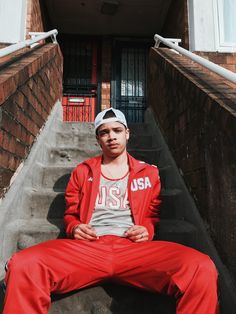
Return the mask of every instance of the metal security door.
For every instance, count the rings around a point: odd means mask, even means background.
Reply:
[[[147,78],[147,62],[148,50],[147,45],[130,43],[129,45],[123,43],[123,45],[118,46],[116,50],[116,77],[115,102],[114,106],[124,112],[129,122],[144,122],[144,112],[146,108],[146,100],[147,88],[146,84]]]
[[[97,103],[97,40],[66,35],[61,38],[61,48],[64,58],[63,87],[63,98],[62,102],[63,106],[63,121],[85,121],[89,122],[94,121],[96,105]]]

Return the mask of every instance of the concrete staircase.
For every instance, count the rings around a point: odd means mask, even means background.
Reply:
[[[197,247],[198,241],[198,232],[196,227],[191,223],[185,220],[184,214],[181,203],[183,195],[183,191],[177,176],[173,175],[173,167],[170,162],[168,157],[169,157],[165,149],[161,144],[159,139],[153,133],[149,123],[138,124],[138,123],[129,125],[131,132],[131,138],[129,143],[128,150],[134,157],[147,163],[157,165],[160,172],[161,182],[162,187],[161,194],[162,203],[161,206],[161,221],[159,226],[157,226],[156,235],[156,239],[176,242],[193,247]]]
[[[62,218],[65,207],[64,200],[64,192],[72,169],[83,160],[100,153],[100,149],[95,139],[93,125],[89,123],[63,123],[60,119],[53,117],[50,126],[45,127],[44,136],[39,144],[41,149],[31,153],[31,159],[26,166],[27,170],[23,170],[9,194],[12,202],[7,202],[1,211],[6,221],[0,221],[2,242],[1,257],[2,261],[6,260],[14,252],[28,247],[39,242],[64,236]],[[149,123],[130,125],[131,133],[128,150],[134,157],[159,166],[162,185],[162,193],[161,222],[155,235],[159,239],[177,242],[208,252],[209,244],[201,222],[196,211],[193,207],[193,202],[186,188],[159,130],[153,121],[148,117]],[[52,295],[53,304],[50,310],[50,314],[63,313],[104,314],[109,313],[134,314],[175,314],[175,300],[165,296],[155,295],[132,288],[109,284],[93,287],[80,291],[75,291],[66,295]],[[221,313],[230,314],[228,310]]]

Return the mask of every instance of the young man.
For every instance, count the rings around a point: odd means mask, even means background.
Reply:
[[[124,115],[118,110],[111,108],[98,114],[95,120],[95,127],[97,140],[102,149],[102,155],[85,161],[77,166],[71,176],[65,195],[67,207],[64,218],[68,239],[60,239],[48,241],[32,247],[15,254],[9,262],[6,278],[6,293],[4,314],[22,313],[29,314],[47,313],[50,305],[50,293],[62,293],[96,284],[108,279],[117,283],[133,286],[150,291],[174,296],[177,301],[176,314],[218,314],[217,289],[217,273],[214,265],[209,257],[193,249],[174,243],[162,241],[152,241],[155,223],[159,221],[159,207],[160,181],[157,168],[137,160],[127,153],[126,146],[130,135]]]

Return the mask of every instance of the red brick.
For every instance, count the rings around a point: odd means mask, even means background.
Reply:
[[[235,72],[235,65],[233,64],[219,64],[226,69],[231,71],[234,72]]]
[[[228,56],[227,54],[226,63],[229,64],[235,65],[236,63],[236,54],[229,54]]]
[[[8,133],[5,131],[3,131],[3,134],[2,147],[4,150],[13,154],[15,154],[19,157],[24,158],[25,156],[25,148],[28,146],[26,146],[22,143],[15,137],[9,133]]]
[[[9,154],[7,152],[0,149],[0,167],[8,168],[9,163],[8,160],[9,158]]]
[[[0,187],[3,188],[9,186],[11,178],[14,173],[14,172],[8,169],[0,168]]]
[[[10,77],[9,75],[5,74],[1,74],[0,77],[0,105],[7,99],[9,98],[12,93],[14,93],[17,87],[14,80],[14,77]]]
[[[16,135],[17,131],[17,124],[16,122],[11,115],[7,114],[6,110],[5,112],[4,110],[2,113],[2,129],[6,131],[7,132],[11,133],[12,135]]]
[[[14,95],[14,99],[16,103],[17,103],[19,107],[23,108],[26,100],[24,96],[19,90],[18,88],[18,92]]]
[[[22,160],[13,155],[8,152],[1,150],[0,151],[0,167],[6,168],[10,170],[15,171],[18,167],[21,161]]]

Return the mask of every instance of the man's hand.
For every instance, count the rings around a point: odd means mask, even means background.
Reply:
[[[148,240],[149,233],[148,232],[146,228],[146,227],[139,225],[135,225],[131,227],[126,231],[125,236],[134,242],[144,242]]]
[[[98,239],[98,235],[97,237],[95,229],[91,226],[87,224],[80,224],[76,226],[73,231],[73,235],[75,239],[85,240],[89,241],[93,241],[97,239]]]

